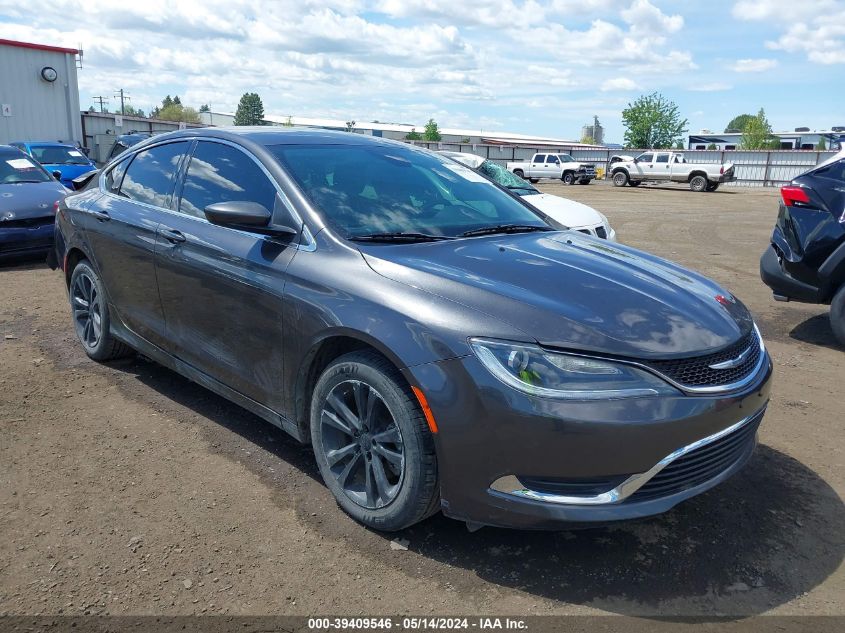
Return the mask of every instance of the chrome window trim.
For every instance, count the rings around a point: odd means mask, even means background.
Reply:
[[[684,455],[718,440],[759,419],[765,412],[767,405],[764,405],[761,409],[718,432],[684,446],[669,454],[647,471],[632,475],[616,487],[606,492],[591,496],[558,495],[536,491],[526,488],[514,474],[500,477],[489,486],[491,490],[515,497],[559,505],[610,505],[620,503],[632,495],[667,466]]]
[[[192,141],[207,141],[230,146],[240,151],[250,158],[261,170],[272,184],[284,205],[296,221],[302,226],[300,242],[295,245],[295,249],[311,252],[316,251],[316,241],[307,225],[291,203],[289,198],[281,188],[276,180],[259,160],[250,152],[241,146],[226,139],[200,136],[186,136],[147,145],[134,151],[129,150],[107,170],[103,170],[99,178],[99,189],[102,194],[121,201],[128,201],[146,208],[174,215],[181,218],[187,218],[212,225],[207,219],[187,214],[177,210],[161,207],[119,196],[105,188],[104,184],[106,175],[115,169],[120,162],[131,159],[140,152],[175,142],[186,142],[190,145]],[[218,225],[213,225],[219,228],[241,234],[245,233],[266,238],[264,235]],[[173,197],[175,199],[175,190]]]

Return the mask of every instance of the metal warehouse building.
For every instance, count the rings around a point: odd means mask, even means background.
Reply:
[[[15,141],[50,141],[83,142],[80,114],[79,95],[77,79],[77,64],[81,58],[81,50],[0,39],[0,145]]]

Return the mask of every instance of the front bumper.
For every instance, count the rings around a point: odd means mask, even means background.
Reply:
[[[741,468],[751,455],[756,430],[768,400],[772,364],[768,356],[755,380],[741,392],[716,396],[684,396],[583,402],[561,401],[532,397],[500,384],[472,355],[410,368],[409,379],[424,391],[440,430],[436,437],[441,483],[442,510],[446,515],[477,524],[534,529],[553,529],[575,524],[595,524],[644,517],[660,513],[718,484]],[[749,433],[744,444],[736,446],[731,459],[705,480],[679,490],[660,482],[646,490],[649,480],[657,481],[660,470],[670,471],[671,464],[707,438],[717,437],[731,427]],[[527,482],[546,482],[567,490],[591,485],[594,489],[579,496],[595,499],[581,503],[536,495]],[[638,476],[640,495],[628,482]],[[612,493],[623,484],[626,494]]]
[[[29,227],[6,227],[0,226],[0,259],[8,259],[17,257],[47,253],[53,244],[54,236],[54,223],[50,223]]]

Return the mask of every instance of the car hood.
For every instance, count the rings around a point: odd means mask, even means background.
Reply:
[[[362,244],[358,246],[374,272],[478,310],[523,331],[526,340],[532,339],[547,347],[595,352],[629,358],[674,358],[707,354],[737,341],[751,330],[753,323],[745,306],[713,281],[672,263],[625,246],[570,231],[493,236],[428,243],[397,245]],[[484,336],[485,332],[467,332],[467,336]]]
[[[13,219],[22,219],[43,217],[53,215],[53,206],[55,202],[63,198],[70,192],[58,182],[53,181],[38,183],[0,184],[0,227],[4,218]]]
[[[590,227],[602,224],[603,219],[599,212],[584,204],[558,196],[542,193],[540,194],[522,196],[522,199],[565,226],[573,228]]]

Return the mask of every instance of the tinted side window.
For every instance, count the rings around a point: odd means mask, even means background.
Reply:
[[[123,177],[119,191],[120,195],[136,201],[160,207],[168,208],[173,189],[174,177],[179,166],[179,162],[189,146],[187,142],[177,142],[163,145],[139,152],[131,161]]]
[[[105,190],[108,192],[118,194],[126,169],[131,161],[129,160],[124,160],[116,165],[106,174],[105,181]]]
[[[541,163],[545,161],[546,156],[542,154],[537,154],[534,159],[533,162],[537,163]]]
[[[560,161],[557,156],[551,155],[549,155],[547,159],[547,164],[558,164],[561,162]]]
[[[655,162],[660,163],[668,163],[669,159],[669,155],[667,154],[658,154]]]
[[[653,161],[653,154],[647,153],[649,154],[643,154],[638,157],[639,162],[650,163]]]

